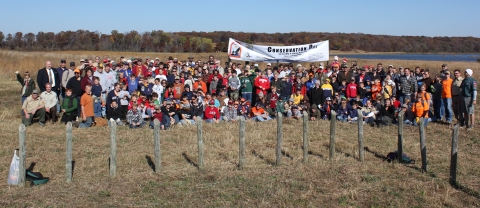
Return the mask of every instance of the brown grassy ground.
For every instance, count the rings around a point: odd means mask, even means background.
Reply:
[[[365,146],[371,151],[366,153],[364,163],[357,162],[357,131],[355,125],[337,123],[337,152],[333,161],[328,161],[329,122],[323,121],[309,122],[310,153],[308,165],[302,164],[302,143],[301,122],[285,119],[283,149],[285,153],[280,167],[275,167],[276,122],[257,123],[247,122],[246,150],[246,168],[241,171],[236,169],[238,161],[238,124],[204,125],[205,171],[201,172],[195,167],[197,159],[196,127],[178,128],[161,132],[163,169],[161,173],[155,174],[149,165],[147,157],[153,157],[153,131],[148,128],[133,130],[123,127],[118,127],[117,142],[117,178],[109,179],[108,161],[109,153],[109,127],[104,127],[73,131],[73,156],[75,161],[74,178],[71,184],[65,184],[65,126],[60,124],[50,125],[42,128],[35,124],[27,128],[27,164],[35,163],[34,171],[38,171],[51,178],[50,183],[36,187],[21,188],[8,186],[6,181],[13,150],[18,147],[19,105],[19,83],[13,80],[13,71],[32,70],[40,68],[45,60],[50,58],[55,62],[67,53],[28,54],[19,58],[20,53],[0,56],[0,71],[4,73],[0,83],[0,116],[1,120],[0,175],[5,176],[0,182],[0,205],[6,207],[44,207],[48,206],[77,207],[97,206],[108,207],[160,206],[169,207],[240,207],[337,207],[341,206],[358,207],[480,207],[479,198],[453,188],[448,183],[450,156],[451,130],[446,126],[438,124],[429,124],[427,131],[428,174],[418,171],[422,164],[406,165],[385,162],[381,157],[396,149],[397,127],[376,128],[364,127]],[[461,184],[472,190],[480,191],[479,175],[480,177],[479,129],[472,131],[460,130],[458,179]],[[418,128],[406,127],[404,151],[415,160],[420,161]],[[449,62],[450,67],[479,69],[479,64]],[[414,61],[383,61],[384,64],[416,65],[421,63]],[[431,69],[442,64],[438,62],[427,62]],[[164,54],[151,54],[150,58],[158,56],[169,57]],[[71,58],[85,57],[74,53]],[[207,57],[209,54],[194,54]],[[377,64],[377,59],[368,64]],[[17,64],[15,68],[5,67]]]

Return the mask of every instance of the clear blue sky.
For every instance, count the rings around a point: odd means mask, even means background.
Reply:
[[[426,36],[467,36],[480,37],[480,32],[478,10],[480,6],[480,0],[466,0],[458,1],[444,0],[396,1],[384,0],[360,1],[356,0],[342,1],[299,0],[287,1],[241,0],[237,1],[219,0],[205,0],[145,1],[141,0],[133,1],[120,0],[110,1],[95,1],[91,0],[73,1],[47,0],[16,0],[1,2],[0,29],[5,35],[19,31],[25,33],[31,32],[36,33],[40,31],[49,32],[55,32],[81,29],[110,34],[113,29],[123,32],[134,30],[141,32],[156,30],[161,30],[169,32],[188,31],[205,31],[264,32],[268,33],[283,32],[328,32]]]

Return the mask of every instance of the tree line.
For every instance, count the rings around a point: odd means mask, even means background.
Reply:
[[[82,50],[121,51],[150,52],[227,52],[229,37],[248,43],[294,45],[311,43],[326,40],[330,40],[330,49],[344,51],[360,50],[370,52],[395,52],[418,53],[480,53],[480,38],[470,37],[441,37],[376,35],[357,33],[331,33],[309,32],[271,33],[232,32],[228,31],[202,32],[167,32],[160,30],[140,33],[134,30],[122,33],[114,30],[109,34],[103,34],[97,31],[79,30],[75,31],[62,31],[57,33],[51,32],[26,33],[18,32],[6,35],[0,31],[0,48],[13,50],[40,51]]]

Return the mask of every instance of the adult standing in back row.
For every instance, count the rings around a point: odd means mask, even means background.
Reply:
[[[41,92],[42,92],[46,91],[46,87],[45,87],[47,83],[50,83],[52,87],[52,91],[53,91],[58,95],[60,84],[60,79],[57,70],[52,68],[51,63],[50,61],[46,61],[45,66],[45,68],[43,68],[38,71],[37,78],[37,83]]]
[[[470,69],[466,69],[465,74],[465,78],[462,83],[461,85],[462,95],[462,111],[464,114],[464,119],[460,123],[461,126],[467,126],[467,130],[472,130],[474,126],[475,121],[474,110],[474,105],[476,105],[477,89],[477,82],[472,77],[473,71]]]
[[[445,121],[449,124],[453,123],[452,122],[453,113],[452,104],[452,87],[453,79],[450,78],[450,72],[446,70],[442,83],[442,105],[445,110]]]
[[[417,90],[418,92],[418,87],[416,79],[414,76],[412,76],[409,68],[405,68],[404,75],[401,76],[400,79],[398,88],[401,93],[399,97],[401,104],[404,104],[404,100],[407,98],[411,100],[412,100],[412,95],[413,93],[413,98],[416,98]]]

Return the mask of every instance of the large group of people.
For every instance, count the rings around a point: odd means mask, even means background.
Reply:
[[[158,118],[162,129],[168,129],[174,126],[183,126],[194,125],[200,118],[208,123],[235,122],[242,118],[258,122],[268,121],[280,114],[287,118],[298,119],[306,115],[309,120],[328,119],[337,119],[342,122],[360,122],[374,126],[392,125],[401,122],[411,125],[418,125],[420,121],[452,124],[454,117],[462,128],[472,129],[474,125],[474,105],[476,105],[477,83],[473,78],[471,69],[449,71],[447,64],[443,64],[440,72],[424,69],[420,67],[408,68],[389,66],[384,70],[383,64],[359,67],[355,61],[348,63],[346,59],[340,60],[336,56],[331,64],[313,63],[306,67],[301,64],[266,64],[266,68],[262,69],[256,64],[228,63],[223,66],[212,54],[207,61],[195,60],[192,56],[182,61],[169,56],[167,60],[119,57],[119,60],[102,59],[97,56],[93,60],[81,59],[79,64],[61,60],[59,68],[52,68],[51,62],[47,61],[44,68],[39,70],[37,76],[38,90],[29,73],[25,72],[23,76],[17,71],[17,79],[21,83],[22,113],[22,122],[28,127],[36,117],[42,126],[49,122],[78,122],[79,128],[87,128],[93,125],[97,119],[113,119],[117,125],[126,125],[132,128],[153,127],[153,121]],[[399,121],[398,116],[401,111],[405,112],[403,121]],[[359,121],[359,113],[362,113],[363,120]]]

